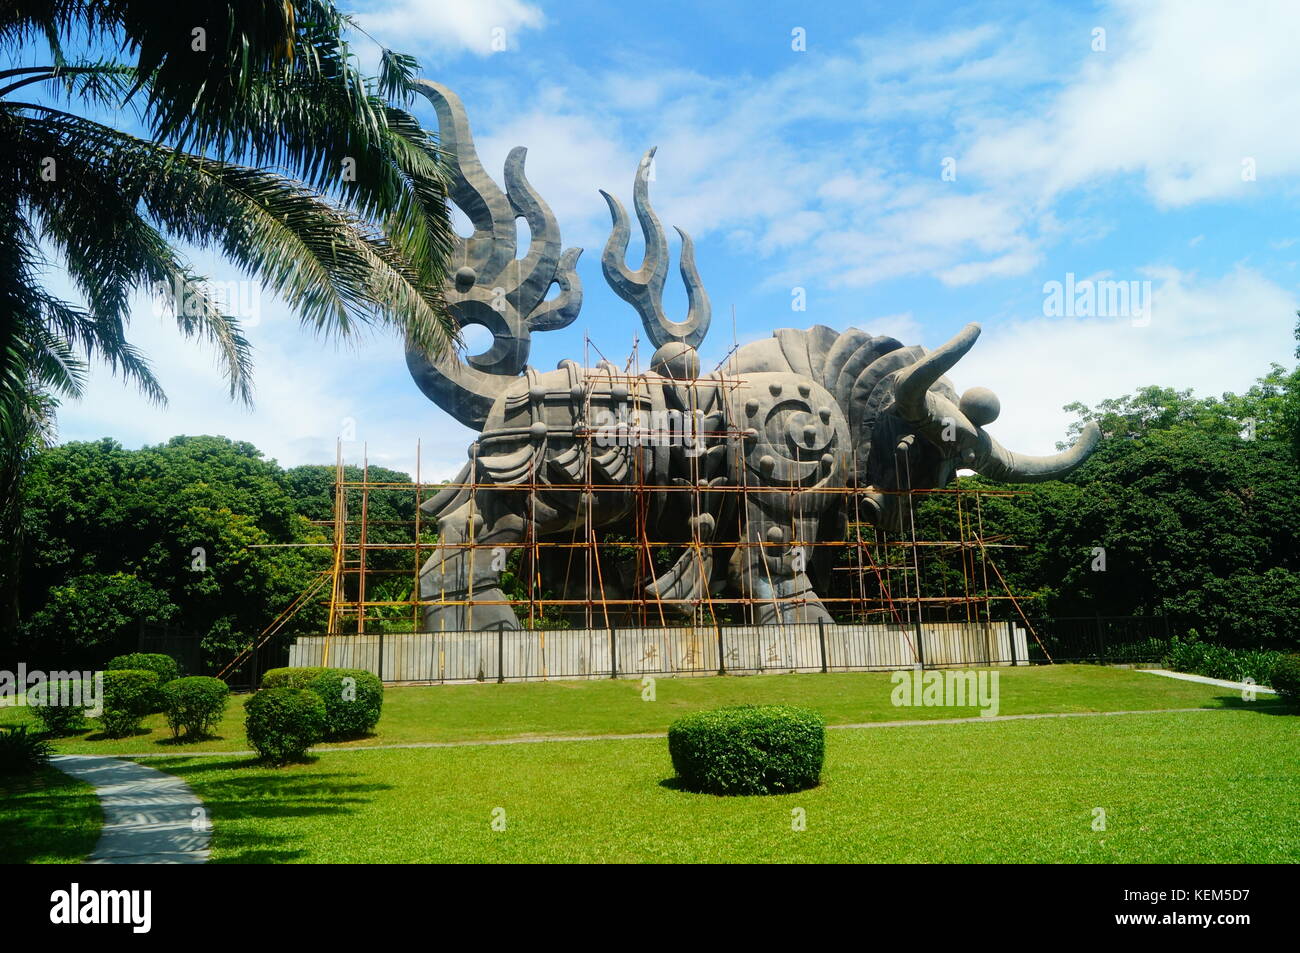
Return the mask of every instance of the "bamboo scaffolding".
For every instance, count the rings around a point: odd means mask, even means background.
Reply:
[[[993,604],[1010,601],[1021,620],[1026,615],[990,556],[993,549],[1023,549],[1004,534],[985,535],[981,498],[1010,497],[1026,491],[955,486],[939,488],[913,487],[908,453],[899,454],[900,489],[872,491],[896,498],[903,517],[898,537],[862,519],[860,490],[853,486],[753,485],[743,465],[736,484],[711,485],[700,479],[699,457],[690,458],[688,479],[672,486],[646,482],[642,453],[633,453],[629,483],[609,484],[594,480],[592,445],[598,429],[584,425],[591,412],[591,386],[585,386],[582,420],[553,434],[585,443],[586,457],[581,482],[559,487],[541,480],[534,465],[520,482],[488,486],[473,467],[469,482],[423,483],[422,448],[417,442],[415,481],[372,480],[364,449],[359,479],[348,479],[340,442],[337,448],[332,519],[312,521],[329,532],[329,542],[256,544],[261,547],[330,547],[326,658],[331,638],[350,632],[382,631],[400,617],[419,632],[425,609],[437,606],[467,606],[471,621],[475,606],[511,605],[529,629],[549,625],[547,609],[580,615],[584,625],[672,625],[680,615],[692,625],[716,628],[727,620],[750,619],[764,605],[780,627],[793,607],[809,603],[804,593],[779,593],[766,551],[801,552],[811,578],[814,557],[830,579],[857,574],[818,598],[835,617],[852,621],[884,617],[909,632],[934,611],[989,622]],[[540,494],[578,494],[580,515],[567,538],[539,538],[531,518],[522,539],[503,547],[518,554],[521,600],[475,597],[475,552],[504,546],[497,538],[478,539],[479,492],[528,494],[520,509],[532,517]],[[468,489],[469,524],[463,541],[447,544],[424,541],[430,523],[419,506],[436,493]],[[698,582],[694,599],[656,598],[645,589],[662,571],[655,554],[665,552],[689,555]],[[421,567],[431,548],[443,562],[458,553],[466,568],[466,591],[456,600],[443,591],[421,595]],[[641,376],[637,339],[621,374],[608,363],[581,371],[580,382],[625,382],[634,405],[661,381]],[[673,539],[658,539],[650,517],[656,496],[689,493],[690,532]],[[921,500],[951,499],[956,509],[956,538],[923,538],[915,511]],[[605,537],[596,525],[596,496],[603,493],[630,494],[631,502],[626,518],[631,534]],[[804,539],[823,493],[844,499],[842,539]],[[717,550],[741,551],[739,571],[746,591],[764,596],[713,594]],[[779,495],[787,495],[789,519],[777,541],[753,530],[747,516]],[[370,493],[412,492],[413,519],[371,519]],[[922,572],[931,560],[952,558],[960,564],[961,591],[948,592],[951,573],[945,570],[929,583],[944,595],[926,595]],[[731,417],[730,400],[721,400],[721,427],[701,434],[707,440],[743,441],[747,433]],[[633,446],[662,446],[681,432],[642,427],[629,430]],[[738,386],[731,348],[706,386],[725,389]],[[410,580],[409,598],[372,598],[370,588],[383,588],[390,597],[393,583],[370,582],[404,576]],[[677,382],[684,390],[692,428],[703,409],[694,381]],[[713,538],[702,538],[699,518],[707,513],[717,520]],[[546,554],[556,553],[558,577],[545,581]],[[410,541],[380,541],[373,537],[382,528],[390,539],[409,526]],[[397,553],[410,553],[410,565],[394,566]],[[630,557],[632,563],[611,576],[607,569]],[[990,590],[990,568],[1003,592]],[[552,595],[547,587],[562,580],[563,591]],[[577,599],[573,585],[579,572],[582,588]],[[587,340],[586,353],[600,349]],[[755,587],[755,572],[766,577]],[[511,437],[504,431],[487,439]]]

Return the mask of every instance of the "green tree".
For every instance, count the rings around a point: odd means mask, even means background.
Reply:
[[[97,357],[160,403],[166,398],[146,358],[127,340],[133,296],[142,289],[160,291],[182,334],[215,346],[234,398],[251,400],[251,353],[238,319],[187,260],[178,244],[218,251],[245,275],[271,288],[317,333],[349,335],[361,324],[388,324],[436,354],[451,345],[457,331],[440,295],[453,237],[446,204],[447,176],[431,135],[406,111],[417,65],[412,58],[384,49],[378,78],[362,77],[343,37],[351,23],[327,0],[194,0],[170,5],[138,0],[27,0],[0,6],[0,52],[35,64],[0,69],[0,358],[0,446],[21,446],[31,401],[82,394],[86,361]],[[85,301],[64,301],[46,287],[49,252]],[[0,466],[0,506],[17,496],[20,471]],[[13,603],[12,575],[0,571],[0,602]]]
[[[24,528],[29,541],[22,564],[22,596],[31,618],[24,628],[32,647],[62,637],[40,613],[48,603],[48,593],[81,575],[126,573],[164,593],[177,610],[170,620],[185,632],[201,635],[209,660],[225,662],[299,596],[329,566],[328,547],[284,545],[327,542],[326,534],[299,514],[285,472],[251,445],[216,437],[177,437],[162,445],[129,452],[112,440],[67,444],[41,452],[32,465],[24,500]],[[324,607],[312,602],[296,615],[289,631],[319,631],[324,625]]]
[[[161,590],[129,573],[90,573],[73,577],[49,589],[45,604],[22,624],[21,643],[24,649],[39,651],[40,664],[99,665],[109,656],[133,649],[140,622],[165,623],[177,614],[177,608]]]
[[[216,345],[234,396],[249,399],[250,353],[236,317],[225,312],[172,242],[214,248],[278,293],[308,325],[326,332],[349,333],[358,322],[386,321],[432,349],[446,348],[456,333],[439,295],[452,236],[446,206],[446,178],[431,137],[411,115],[383,97],[409,95],[415,61],[386,50],[379,80],[368,80],[356,70],[342,35],[349,22],[326,0],[196,0],[170,7],[138,0],[58,1],[7,4],[0,14],[0,49],[12,54],[41,43],[49,49],[46,64],[0,70],[0,230],[0,427],[12,426],[33,374],[38,385],[71,395],[80,392],[78,357],[97,356],[159,400],[164,397],[144,357],[126,341],[133,290],[162,285],[173,292],[179,329]],[[87,303],[86,309],[57,298],[42,287],[43,247],[53,250]],[[147,131],[141,137],[70,110],[76,107],[132,118]],[[126,54],[122,60],[74,56],[64,41],[77,34],[88,49],[111,48]]]
[[[1221,643],[1242,646],[1294,647],[1300,644],[1300,551],[1293,528],[1300,522],[1300,477],[1297,473],[1296,409],[1300,404],[1300,372],[1275,366],[1244,394],[1200,399],[1190,392],[1154,386],[1090,407],[1075,403],[1076,431],[1088,420],[1097,420],[1107,437],[1090,459],[1064,482],[1040,484],[1012,497],[987,497],[982,504],[986,534],[1005,534],[1026,548],[997,553],[1012,589],[1037,611],[1056,616],[1100,615],[1164,615],[1175,632],[1194,628]],[[1104,571],[1097,570],[1099,550],[1104,551]],[[972,478],[971,486],[990,485]]]

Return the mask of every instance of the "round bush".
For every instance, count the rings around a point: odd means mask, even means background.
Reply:
[[[206,736],[219,722],[224,713],[230,688],[220,679],[203,676],[192,676],[173,680],[162,687],[163,711],[175,737],[190,740]]]
[[[381,715],[383,699],[383,685],[378,677],[364,670],[328,669],[315,676],[307,687],[322,698],[326,711],[326,736],[332,739],[368,733],[376,725]]]
[[[113,738],[123,737],[137,731],[144,717],[152,711],[159,694],[158,676],[155,671],[137,670],[113,670],[103,672],[103,690],[101,722],[105,734]]]
[[[150,653],[130,653],[110,659],[105,665],[105,671],[121,670],[144,671],[154,671],[158,676],[159,689],[167,683],[180,677],[179,665],[176,660],[166,654]],[[159,712],[163,710],[161,692],[158,692],[151,704],[150,712]]]
[[[672,764],[683,786],[692,791],[725,795],[770,794],[802,790],[817,785],[824,759],[825,723],[819,712],[787,706],[737,706],[690,714],[675,721],[669,728],[668,743]]]
[[[1300,706],[1300,654],[1288,654],[1282,656],[1275,662],[1270,677],[1270,685],[1278,692],[1279,696],[1293,705]]]
[[[64,735],[77,732],[85,728],[85,707],[93,697],[94,683],[77,680],[62,680],[47,683],[39,690],[27,694],[26,703],[46,733],[54,735]]]
[[[264,688],[255,693],[245,706],[245,730],[250,743],[264,761],[273,764],[283,764],[289,761],[301,759],[308,749],[324,737],[326,721],[326,708],[320,696],[310,690],[291,688]]]
[[[266,670],[262,676],[260,687],[264,689],[269,688],[307,688],[312,680],[319,675],[332,670],[324,667],[285,667]]]

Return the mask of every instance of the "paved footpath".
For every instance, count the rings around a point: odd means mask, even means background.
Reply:
[[[1136,671],[1182,680],[1241,690],[1248,690],[1270,694],[1276,694],[1275,690],[1265,686],[1240,682],[1160,669],[1137,669]]]
[[[99,841],[86,862],[94,864],[179,864],[204,863],[209,859],[210,824],[201,802],[181,779],[142,765],[112,757],[77,755],[63,755],[52,757],[51,763],[66,774],[93,785],[104,813],[104,823]]]
[[[1117,716],[1225,712],[1233,709],[1196,707],[1134,710],[1039,713],[882,721],[858,723],[828,724],[826,730],[846,730],[991,723],[1028,720],[1106,717]],[[311,749],[313,755],[343,753],[436,748],[449,748],[622,740],[665,739],[667,732],[646,732],[642,733],[544,736],[522,736],[509,738],[387,744]],[[120,756],[135,759],[253,757],[256,753],[250,750],[191,751],[180,754],[151,752],[129,753]]]

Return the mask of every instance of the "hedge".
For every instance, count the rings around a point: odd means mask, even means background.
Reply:
[[[1294,706],[1300,706],[1300,654],[1287,654],[1279,657],[1271,673],[1270,682],[1281,698]]]
[[[94,687],[93,682],[86,680],[61,680],[48,682],[39,690],[27,692],[26,703],[46,733],[57,736],[75,733],[84,729],[86,703],[93,698]],[[81,704],[62,704],[75,698],[79,699]]]
[[[131,734],[138,730],[144,717],[149,714],[159,695],[158,675],[154,671],[140,670],[113,670],[103,672],[103,711],[99,718],[107,736],[117,738]]]
[[[194,740],[207,735],[219,722],[224,713],[230,688],[220,679],[203,676],[191,676],[173,680],[162,687],[163,710],[174,737]]]
[[[300,689],[307,688],[312,680],[319,675],[332,670],[324,667],[284,667],[266,670],[263,674],[260,687],[264,689],[269,688],[295,688]]]
[[[381,716],[383,700],[383,686],[378,676],[363,670],[339,669],[326,669],[312,678],[307,687],[321,697],[326,709],[326,736],[331,739],[350,737],[366,733],[372,730]]]
[[[150,653],[129,653],[112,658],[105,665],[105,671],[125,670],[140,671],[152,671],[157,674],[159,689],[164,685],[180,677],[179,665],[176,660],[166,654]],[[160,691],[151,703],[150,712],[162,712],[162,697]]]
[[[324,737],[326,722],[326,709],[323,701],[316,693],[306,689],[276,687],[259,689],[245,705],[245,727],[248,740],[264,761],[277,765],[301,759],[310,747]]]
[[[816,711],[786,706],[751,706],[747,705],[693,713],[676,720],[669,728],[668,744],[671,760],[682,786],[689,790],[723,795],[784,793],[817,785],[824,760],[825,722]]]

